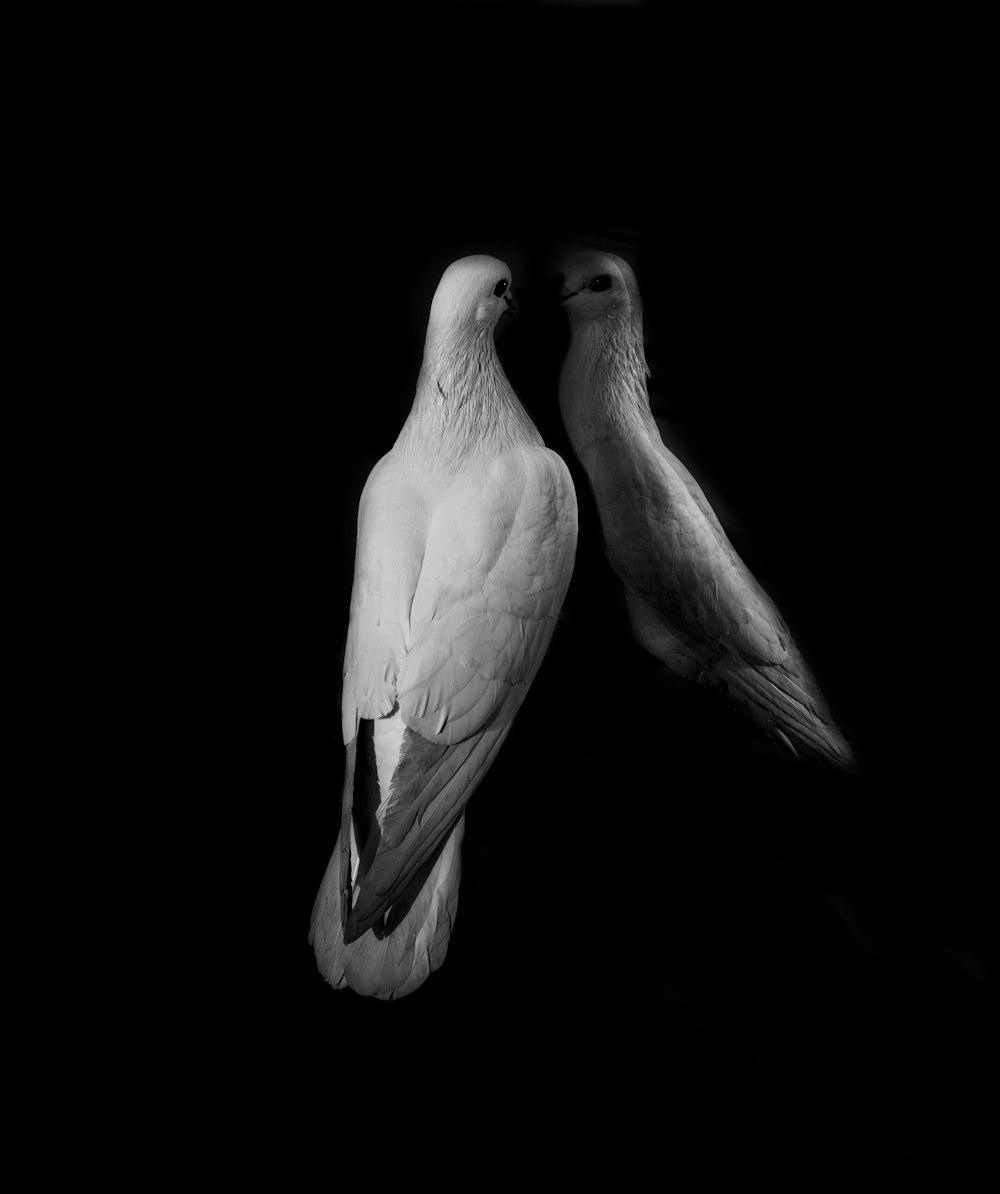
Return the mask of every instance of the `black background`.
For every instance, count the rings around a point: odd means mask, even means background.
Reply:
[[[888,68],[889,43],[878,36],[772,44],[766,28],[685,30],[645,7],[464,5],[421,9],[392,32],[355,17],[313,44],[306,29],[246,63],[201,136],[196,251],[203,269],[180,328],[207,346],[189,414],[215,492],[205,536],[205,574],[223,573],[225,596],[207,636],[229,673],[219,706],[227,757],[207,787],[205,816],[223,824],[222,909],[212,920],[211,970],[186,977],[209,1057],[225,1048],[231,1084],[264,1123],[294,1122],[304,1106],[328,1120],[323,1148],[342,1140],[432,1160],[471,1143],[478,1152],[462,1172],[586,1173],[600,1160],[629,1180],[655,1162],[663,1179],[691,1160],[709,1171],[754,1163],[808,1177],[858,1170],[886,1175],[965,1164],[980,1138],[985,1011],[983,793],[957,757],[949,680],[955,629],[941,636],[941,536],[931,529],[948,465],[931,446],[958,332],[945,282],[960,237],[932,103]],[[311,907],[338,831],[342,754],[338,680],[348,616],[357,501],[369,469],[391,446],[412,401],[430,298],[447,263],[479,251],[509,263],[521,313],[498,330],[499,356],[533,420],[574,470],[582,514],[576,572],[551,648],[504,750],[469,807],[460,913],[445,966],[411,997],[388,1006],[327,987],[306,943]],[[555,386],[568,332],[554,300],[558,251],[580,245],[611,248],[633,262],[643,297],[654,406],[751,567],[789,621],[862,765],[858,780],[825,777],[768,755],[715,700],[673,688],[630,640],[620,595],[604,563],[594,509],[559,423]]]

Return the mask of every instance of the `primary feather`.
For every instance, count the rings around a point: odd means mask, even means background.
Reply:
[[[593,487],[610,562],[623,583],[636,640],[675,673],[705,683],[724,684],[734,700],[784,748],[847,768],[852,762],[850,748],[833,721],[820,692],[777,609],[738,556],[696,480],[664,444],[649,405],[640,298],[634,274],[626,262],[610,254],[589,252],[576,255],[565,264],[563,300],[570,319],[571,345],[560,376],[559,404],[571,441]]]
[[[445,272],[433,299],[413,408],[393,448],[374,468],[362,493],[343,687],[343,732],[347,753],[342,831],[315,904],[311,935],[320,969],[331,983],[388,999],[408,994],[443,962],[457,906],[465,805],[496,757],[547,648],[572,573],[577,527],[576,497],[566,465],[544,443],[508,383],[493,346],[493,328],[508,304],[509,270],[497,259],[477,255],[453,263]],[[373,774],[358,801],[358,756]],[[371,738],[358,732],[371,723]]]

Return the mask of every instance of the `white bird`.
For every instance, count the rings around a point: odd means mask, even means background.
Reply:
[[[738,556],[698,483],[663,441],[649,405],[640,295],[634,274],[625,260],[611,254],[590,251],[573,255],[565,264],[562,300],[570,318],[571,344],[558,383],[560,410],[572,444],[594,491],[609,561],[623,583],[633,633],[639,643],[675,674],[706,684],[724,684],[733,700],[786,749],[843,767],[853,766],[850,747],[833,721],[820,692],[776,607]]]
[[[577,500],[568,468],[558,455],[547,449],[504,374],[494,346],[494,325],[511,304],[510,272],[504,263],[487,255],[456,260],[444,273],[433,298],[413,407],[392,449],[371,471],[360,500],[355,568],[343,679],[343,735],[347,750],[341,832],[314,907],[310,936],[320,970],[332,985],[395,999],[414,991],[445,958],[458,900],[465,805],[495,759],[548,646],[572,574],[577,538]],[[376,775],[361,798],[354,796],[358,743],[370,726]]]

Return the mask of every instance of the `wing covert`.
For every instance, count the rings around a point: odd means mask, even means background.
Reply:
[[[736,552],[693,478],[659,440],[656,444],[603,444],[595,463],[594,477],[610,561],[624,583],[708,664],[732,649],[756,662],[777,666],[785,661],[790,639],[783,620]]]
[[[480,535],[469,538],[470,508],[475,492],[462,490],[432,519],[408,627],[408,646],[398,669],[396,696],[406,729],[400,761],[392,780],[378,849],[362,883],[351,919],[351,937],[374,925],[451,830],[502,744],[548,646],[572,571],[577,522],[575,494],[569,474],[559,457],[543,448],[521,448],[516,457],[494,462],[493,476],[475,480],[479,502],[492,513],[479,523]],[[451,531],[449,511],[462,512],[462,544]]]
[[[369,476],[359,506],[357,543],[347,642],[345,652],[342,697],[342,727],[345,745],[356,736],[359,718],[379,718],[392,712],[396,699],[396,679],[407,648],[410,611],[422,564],[428,518],[425,502],[391,453],[381,459]]]

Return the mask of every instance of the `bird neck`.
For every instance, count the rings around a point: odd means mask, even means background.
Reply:
[[[467,335],[447,337],[434,334],[429,330],[413,406],[396,445],[410,459],[443,474],[451,474],[469,464],[495,455],[521,441],[541,445],[542,439],[510,386],[496,353],[491,326]]]
[[[559,394],[561,413],[575,451],[579,454],[587,446],[600,440],[625,439],[648,435],[655,425],[650,407],[647,386],[648,369],[643,350],[641,322],[631,319],[584,323],[574,328],[571,347],[561,372]]]

